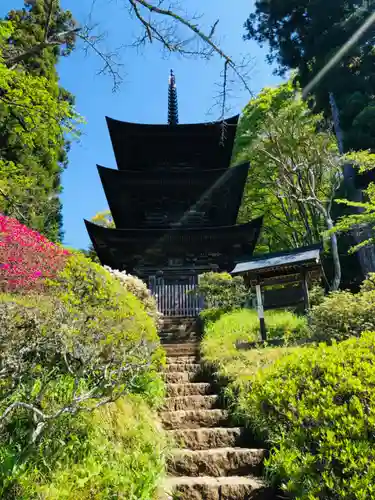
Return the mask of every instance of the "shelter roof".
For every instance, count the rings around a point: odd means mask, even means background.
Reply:
[[[237,275],[246,275],[251,278],[256,276],[265,277],[272,277],[295,273],[302,269],[316,269],[321,267],[321,245],[314,245],[312,246],[299,248],[288,251],[267,254],[249,259],[248,261],[238,263],[230,274]]]

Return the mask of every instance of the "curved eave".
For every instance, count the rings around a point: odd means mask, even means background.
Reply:
[[[185,206],[183,210],[187,211],[194,207],[198,209],[200,205],[207,203],[206,199],[215,199],[215,206],[219,207],[213,225],[235,224],[249,168],[249,163],[244,163],[228,169],[205,170],[194,173],[182,171],[178,172],[148,172],[146,177],[143,172],[118,170],[97,166],[109,207],[117,228],[131,227],[138,223],[139,217],[139,206],[134,199],[133,195],[135,192],[140,204],[145,200],[158,199],[162,197],[179,198]],[[225,196],[224,190],[228,190],[230,187],[230,196]]]
[[[261,217],[248,223],[240,225],[223,227],[186,229],[182,228],[165,230],[157,229],[142,230],[138,229],[117,229],[102,227],[85,220],[85,224],[91,240],[102,264],[120,267],[135,265],[138,259],[145,256],[153,258],[184,257],[188,254],[213,254],[224,255],[228,258],[234,260],[246,254],[251,256],[253,252],[260,233],[263,218]]]
[[[113,180],[124,178],[142,184],[155,180],[160,182],[160,178],[164,178],[166,183],[167,181],[176,179],[177,180],[184,178],[189,181],[191,179],[193,182],[197,175],[201,177],[207,176],[208,177],[216,177],[218,178],[224,175],[228,172],[228,168],[208,169],[202,169],[197,172],[189,170],[179,170],[175,169],[160,171],[151,171],[147,172],[147,177],[145,177],[145,173],[139,170],[127,169],[123,169],[119,170],[110,168],[97,164],[97,169],[102,180],[108,181],[110,176],[112,176]],[[245,166],[250,164],[246,162],[232,167],[231,170],[238,168],[245,168]]]
[[[121,186],[132,188],[134,186],[142,187],[150,184],[163,185],[173,185],[177,184],[186,185],[186,183],[190,185],[201,184],[203,180],[207,180],[215,182],[223,178],[229,178],[236,175],[240,175],[241,179],[247,176],[250,164],[248,162],[244,162],[228,169],[227,168],[213,169],[203,169],[196,172],[180,169],[182,170],[149,171],[146,176],[144,172],[137,170],[125,169],[119,170],[97,165],[98,172],[102,182],[109,186],[121,184]],[[207,184],[207,189],[213,185]]]
[[[158,168],[168,168],[172,165],[181,166],[189,165],[197,169],[205,168],[210,169],[229,168],[239,116],[237,115],[225,121],[226,127],[224,140],[222,140],[222,131],[223,121],[204,124],[184,124],[172,126],[164,125],[139,124],[123,122],[110,118],[106,118],[118,169],[152,170]]]
[[[124,240],[131,238],[138,238],[144,236],[144,238],[154,240],[164,236],[178,237],[191,235],[193,237],[203,237],[208,239],[213,236],[219,237],[224,233],[233,233],[233,235],[241,234],[245,234],[250,230],[261,227],[263,219],[263,217],[259,217],[247,223],[230,226],[212,227],[181,228],[161,229],[158,228],[142,229],[135,228],[125,229],[110,228],[98,225],[85,219],[84,221],[87,229],[103,237],[107,238],[111,235],[119,240]]]
[[[156,133],[159,131],[169,133],[173,128],[173,131],[178,133],[178,131],[186,133],[186,131],[195,130],[199,131],[202,128],[215,128],[225,123],[229,125],[237,125],[239,120],[240,115],[238,114],[223,120],[217,121],[183,124],[172,125],[164,124],[148,124],[118,120],[107,116],[105,116],[108,127],[120,127],[124,129],[129,129],[143,131],[147,131],[150,129]]]

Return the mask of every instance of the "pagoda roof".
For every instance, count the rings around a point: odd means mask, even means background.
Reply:
[[[192,124],[164,125],[143,124],[126,122],[106,117],[108,127],[118,168],[122,170],[142,170],[158,169],[173,166],[181,168],[186,166],[192,168],[216,169],[227,168],[230,164],[239,115],[236,115],[224,121]],[[222,140],[223,125],[225,129],[225,136]]]
[[[184,169],[169,171],[149,171],[146,176],[143,171],[116,170],[103,167],[98,165],[98,169],[111,213],[117,228],[138,228],[154,226],[164,227],[173,223],[193,227],[197,225],[214,226],[235,225],[249,168],[249,163],[245,163],[228,169],[203,170],[192,172]],[[158,224],[147,219],[147,214],[157,211],[166,219]]]
[[[85,220],[86,227],[95,249],[102,264],[117,269],[132,269],[143,259],[150,259],[154,261],[161,261],[171,258],[184,257],[188,254],[192,255],[213,254],[218,256],[222,255],[233,262],[238,261],[244,255],[251,256],[260,233],[262,222],[262,216],[246,224],[222,227],[198,228],[175,228],[166,230],[162,229],[117,229],[100,226]]]

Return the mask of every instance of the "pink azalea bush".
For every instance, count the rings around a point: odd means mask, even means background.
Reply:
[[[66,260],[70,253],[66,250],[53,243],[36,231],[29,228],[22,224],[18,220],[0,214],[0,291],[7,292],[39,291],[43,290],[45,279],[55,277],[58,272],[63,269]]]

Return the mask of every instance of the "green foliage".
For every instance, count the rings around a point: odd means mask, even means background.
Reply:
[[[113,270],[107,266],[104,266],[107,271],[115,278],[119,281],[126,290],[134,295],[143,305],[146,312],[152,319],[158,328],[162,326],[162,315],[158,311],[156,301],[145,283],[138,277],[128,274],[124,271]]]
[[[351,254],[366,246],[373,245],[375,242],[374,230],[375,232],[375,183],[371,182],[363,193],[366,201],[361,202],[355,202],[344,199],[336,200],[337,203],[356,209],[356,213],[352,213],[348,215],[343,216],[338,220],[334,229],[335,232],[347,232],[353,229],[361,230],[365,226],[368,237],[361,242],[350,249]],[[360,151],[346,155],[346,158],[356,166],[361,173],[373,171],[375,167],[375,155],[367,151]]]
[[[275,88],[266,88],[246,106],[239,128],[235,157],[235,161],[250,160],[251,167],[238,220],[243,222],[260,215],[264,215],[263,231],[258,246],[258,251],[275,251],[309,245],[321,240],[321,233],[327,224],[325,211],[331,202],[341,170],[340,158],[338,157],[335,137],[322,129],[322,116],[311,114],[308,102],[301,99],[290,81]]]
[[[353,336],[359,336],[363,331],[370,330],[375,330],[375,290],[370,291],[364,291],[357,294],[353,294],[347,291],[334,292],[327,296],[321,304],[312,308],[309,315],[310,319],[311,335],[314,340],[330,342],[337,340],[339,341],[347,339]],[[364,288],[369,287],[369,282],[365,283]]]
[[[361,286],[361,292],[368,292],[375,291],[375,273],[369,273],[369,274],[363,282]]]
[[[2,21],[0,31],[0,175],[0,211],[6,215],[13,216],[28,226],[39,231],[53,241],[61,241],[62,231],[61,204],[59,200],[59,194],[61,190],[60,176],[67,163],[66,151],[70,141],[76,137],[80,120],[74,109],[72,96],[59,86],[57,73],[55,68],[60,52],[55,46],[42,47],[48,16],[49,20],[48,31],[52,34],[73,23],[70,12],[59,9],[56,1],[54,13],[49,19],[47,12],[49,3],[41,0],[25,2],[25,9],[14,11],[9,14],[7,23]],[[19,61],[13,59],[39,45],[41,47]],[[74,41],[71,37],[64,46],[67,54],[73,47]]]
[[[245,309],[224,314],[216,321],[206,324],[203,343],[202,344],[202,351],[207,361],[212,362],[223,356],[223,362],[228,358],[232,358],[237,352],[236,344],[239,342],[254,342],[259,340],[259,321],[254,311]]]
[[[143,304],[106,270],[77,253],[68,259],[65,269],[52,281],[48,282],[49,296],[2,295],[0,299],[0,459],[0,490],[3,498],[10,498],[14,489],[14,498],[20,498],[20,478],[34,467],[45,467],[40,482],[62,466],[61,455],[66,442],[64,437],[59,438],[59,428],[69,438],[68,429],[74,434],[80,431],[80,416],[127,394],[140,394],[149,405],[158,405],[164,394],[164,385],[158,372],[165,356],[159,345],[155,322],[146,311]],[[103,435],[84,460],[77,478],[77,488],[98,480],[90,475],[103,472],[103,491],[110,491],[110,485],[138,494],[119,480],[115,482],[111,475],[112,463],[124,459],[116,454],[118,446],[113,440],[114,449],[101,450],[106,439]],[[147,443],[137,459],[136,474],[141,474],[141,462],[147,459]],[[143,481],[145,490],[154,486],[153,478],[149,476],[149,484],[139,476],[135,482],[137,489]],[[66,464],[67,469],[57,481],[57,488],[63,487],[64,479],[71,468]],[[46,439],[55,442],[55,446],[49,445],[42,449]],[[108,456],[107,465],[100,463],[106,452]],[[130,481],[130,469],[123,481]],[[148,459],[152,462],[156,456],[151,453]],[[88,441],[82,452],[88,452]],[[129,468],[130,458],[123,466]],[[71,464],[77,459],[70,457]],[[85,432],[89,441],[91,436]],[[53,480],[49,477],[46,484]]]
[[[259,0],[255,1],[255,12],[249,16],[246,26],[246,37],[268,45],[270,51],[269,60],[277,62],[281,74],[290,69],[299,71],[297,78],[302,88],[306,87],[313,79],[348,41],[357,30],[361,28],[374,12],[375,0],[358,1],[354,0],[303,0],[296,2],[292,0],[285,0],[281,3],[277,0],[266,1]],[[374,120],[374,113],[372,80],[374,76],[374,49],[375,29],[371,24],[337,63],[332,65],[328,73],[320,79],[312,90],[315,100],[315,109],[324,112],[327,117],[331,117],[329,98],[329,91],[334,94],[340,113],[341,126],[344,132],[344,150],[374,148],[375,140],[372,124]]]
[[[261,361],[265,353],[272,358],[273,354],[271,349],[268,353],[265,349],[246,351],[237,348],[237,344],[255,342],[260,340],[260,328],[257,313],[252,310],[244,309],[222,315],[218,320],[206,324],[204,338],[202,344],[202,352],[206,362],[218,366],[224,373],[235,373],[240,365],[245,372],[250,363],[252,371],[254,365]],[[287,343],[305,337],[307,333],[307,323],[305,318],[299,317],[288,311],[266,311],[265,320],[267,331],[267,338],[271,340],[282,339]],[[249,363],[249,357],[254,358],[254,362]]]
[[[324,288],[319,285],[315,284],[309,291],[309,295],[310,307],[318,306],[319,305],[324,301],[325,297],[325,292]]]
[[[98,213],[91,219],[92,221],[93,222],[101,226],[108,227],[115,227],[115,225],[110,211],[106,210]]]
[[[156,416],[140,397],[131,396],[101,408],[89,415],[83,415],[73,421],[64,420],[52,435],[46,436],[34,461],[33,468],[27,469],[18,482],[18,499],[54,499],[59,500],[75,498],[81,500],[93,498],[106,500],[110,498],[125,498],[131,500],[149,500],[154,497],[157,485],[164,472],[165,453],[168,440],[158,424]],[[56,446],[56,440],[61,441]]]
[[[49,283],[53,294],[57,296],[67,307],[83,309],[88,317],[92,317],[101,324],[106,316],[110,320],[113,315],[119,330],[123,329],[124,333],[129,340],[143,340],[156,348],[159,344],[155,321],[147,313],[144,307],[136,297],[122,285],[121,281],[115,277],[100,265],[93,262],[78,252],[67,263],[64,270],[60,272],[57,278]],[[157,367],[164,359],[164,351],[158,347],[152,355]]]
[[[207,272],[199,276],[199,282],[196,293],[203,298],[205,309],[217,309],[224,312],[243,307],[249,297],[250,292],[246,288],[243,281],[243,278],[239,276],[233,277],[227,273]]]
[[[260,371],[240,388],[236,410],[254,430],[271,444],[272,450],[266,465],[269,477],[277,484],[281,484],[288,497],[304,500],[324,499],[364,500],[375,497],[375,462],[373,453],[375,426],[373,411],[375,407],[375,375],[373,367],[375,362],[375,333],[366,333],[359,339],[351,339],[336,345],[305,348],[296,348],[290,355],[282,357],[275,363]]]

